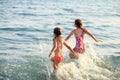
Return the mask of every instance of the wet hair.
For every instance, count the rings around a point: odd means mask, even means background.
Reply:
[[[82,20],[78,19],[75,20],[75,26],[76,24],[78,28],[81,28],[82,26]]]
[[[53,32],[55,36],[56,37],[60,36],[62,33],[61,34],[61,29],[58,27],[54,28],[54,31]]]

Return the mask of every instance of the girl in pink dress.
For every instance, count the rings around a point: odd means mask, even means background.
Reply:
[[[66,41],[73,35],[74,35],[76,40],[76,44],[73,50],[77,53],[83,54],[85,51],[85,45],[83,41],[84,39],[84,35],[86,34],[93,38],[96,42],[100,41],[96,38],[95,37],[95,36],[91,34],[88,30],[82,27],[82,21],[80,19],[76,19],[74,23],[74,25],[76,29],[72,30],[70,34],[66,37],[65,41]],[[70,54],[71,58],[77,58],[79,57],[75,57],[71,55]]]

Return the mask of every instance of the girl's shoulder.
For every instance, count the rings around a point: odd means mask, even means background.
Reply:
[[[73,33],[76,32],[77,29],[73,29],[72,31]]]
[[[86,30],[88,29],[84,28],[82,29]]]
[[[65,42],[65,39],[62,38],[62,41]]]
[[[55,37],[54,36],[53,41],[56,41],[58,39]]]
[[[60,40],[62,40],[62,36],[57,37],[53,38],[53,41]]]
[[[87,29],[85,28],[81,28],[84,34],[85,33],[87,32]]]

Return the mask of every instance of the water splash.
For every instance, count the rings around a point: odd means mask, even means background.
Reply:
[[[84,55],[80,55],[80,58],[78,59],[69,59],[69,61],[65,62],[63,62],[60,66],[59,71],[58,69],[57,73],[50,72],[51,78],[50,80],[99,80],[99,79],[103,80],[120,79],[119,77],[115,77],[116,72],[111,70],[112,67],[111,66],[113,65],[109,64],[105,64],[108,63],[103,60],[103,56],[101,56],[97,54],[96,53],[92,45],[90,44],[89,43],[89,47]]]

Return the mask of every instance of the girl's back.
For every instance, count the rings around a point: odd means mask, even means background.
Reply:
[[[67,36],[65,40],[67,41],[70,37],[74,34],[76,40],[76,44],[73,50],[78,53],[84,53],[85,51],[84,37],[84,34],[87,34],[91,37],[97,42],[100,41],[94,37],[89,31],[86,30],[88,29],[82,28],[83,24],[82,25],[82,20],[78,19],[76,19],[74,23],[74,25],[76,29],[75,29]]]
[[[83,34],[83,30],[80,28],[78,28],[74,30],[74,33],[75,37],[79,37]]]
[[[63,41],[62,37],[60,36],[61,37],[57,37],[53,40],[55,40],[56,48],[54,52],[55,52],[55,55],[57,55],[61,56],[62,54]]]
[[[66,42],[62,39],[61,33],[61,29],[57,27],[58,28],[54,28],[54,36],[53,43],[53,47],[50,52],[49,57],[50,57],[53,52],[55,53],[54,57],[51,58],[52,63],[53,61],[53,66],[55,71],[58,69],[59,65],[59,63],[63,61],[64,58],[62,52],[63,45],[67,47],[71,52],[72,55],[74,55],[74,51],[71,49],[72,48],[68,46]]]

